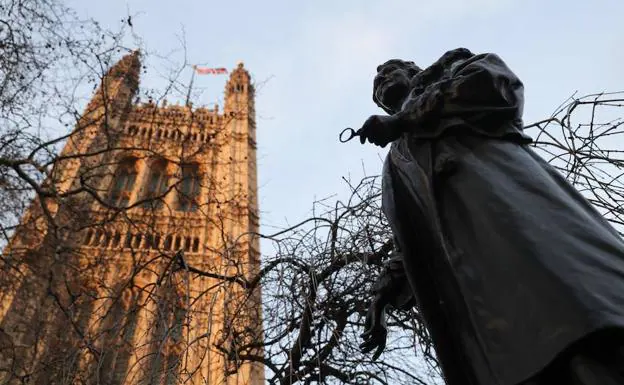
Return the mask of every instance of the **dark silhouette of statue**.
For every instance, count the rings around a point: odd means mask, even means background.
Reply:
[[[417,303],[433,341],[446,382],[452,385],[576,384],[585,385],[624,384],[624,242],[618,233],[580,193],[528,146],[532,140],[522,132],[523,84],[496,54],[474,54],[463,48],[445,53],[438,61],[423,71],[410,61],[391,60],[379,66],[374,82],[373,100],[389,114],[371,116],[357,133],[364,144],[366,140],[380,146],[391,144],[383,169],[383,207],[401,253],[394,255],[377,285],[366,321],[363,351],[383,350],[386,336],[385,310],[388,306],[407,307]]]

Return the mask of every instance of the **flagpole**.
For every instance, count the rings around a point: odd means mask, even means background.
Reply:
[[[191,92],[193,84],[196,71],[195,65],[193,65],[192,68],[192,76],[190,82],[185,105],[188,107],[190,107],[190,102]]]

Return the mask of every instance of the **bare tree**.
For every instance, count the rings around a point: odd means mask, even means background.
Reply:
[[[624,220],[622,216],[623,190],[622,168],[624,157],[624,142],[623,129],[624,119],[621,108],[624,104],[624,92],[619,92],[593,94],[580,97],[573,96],[554,111],[551,117],[528,125],[527,128],[536,139],[535,146],[543,157],[560,171],[578,190],[582,192],[615,227],[621,231]]]

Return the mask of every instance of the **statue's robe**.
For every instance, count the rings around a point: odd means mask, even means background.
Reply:
[[[434,342],[448,384],[510,385],[520,383],[542,370],[561,352],[573,343],[598,330],[624,327],[624,241],[599,212],[554,169],[531,149],[522,125],[523,85],[497,55],[483,53],[455,64],[444,79],[412,94],[394,118],[409,131],[392,143],[383,171],[383,208],[404,255],[404,269]]]

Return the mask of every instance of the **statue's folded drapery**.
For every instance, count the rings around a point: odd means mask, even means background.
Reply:
[[[523,85],[495,54],[474,55],[454,65],[445,78],[423,90],[414,91],[394,118],[410,130],[392,144],[383,170],[383,207],[404,256],[404,268],[436,345],[437,352],[450,384],[518,384],[541,370],[569,345],[594,331],[609,327],[624,327],[624,242],[611,225],[555,170],[526,145],[530,140],[522,131]]]

